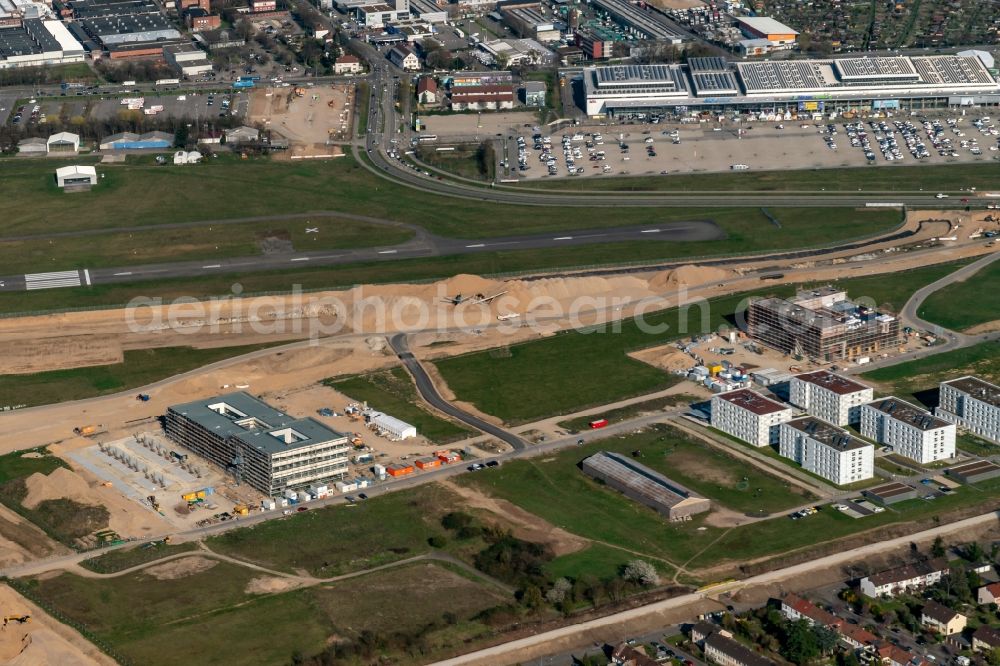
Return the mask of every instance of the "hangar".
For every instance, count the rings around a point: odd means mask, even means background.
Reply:
[[[92,166],[73,165],[60,168],[56,170],[56,179],[58,187],[62,188],[71,187],[92,186],[97,184],[97,179],[96,168]]]

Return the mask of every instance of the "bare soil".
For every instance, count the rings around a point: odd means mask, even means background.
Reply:
[[[183,578],[211,569],[218,564],[217,560],[195,555],[195,556],[180,558],[161,564],[148,567],[141,572],[158,580],[171,580]]]

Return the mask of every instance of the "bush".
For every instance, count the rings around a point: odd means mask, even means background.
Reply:
[[[443,549],[447,544],[447,540],[444,536],[436,535],[428,538],[428,543],[432,548],[439,549]]]

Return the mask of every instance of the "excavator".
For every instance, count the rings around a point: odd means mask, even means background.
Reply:
[[[20,624],[24,624],[30,621],[31,617],[30,615],[11,615],[3,617],[3,628],[5,628],[9,622],[16,622]]]

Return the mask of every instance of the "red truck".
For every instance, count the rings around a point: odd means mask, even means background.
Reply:
[[[588,426],[592,429],[597,429],[606,427],[608,425],[608,421],[606,418],[602,418],[590,422]]]

